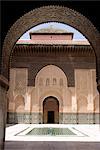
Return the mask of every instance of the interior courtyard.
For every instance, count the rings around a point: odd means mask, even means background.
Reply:
[[[99,149],[100,145],[100,125],[99,127],[100,119],[100,43],[100,34],[98,30],[89,19],[78,12],[66,6],[49,5],[36,8],[26,13],[15,22],[8,31],[3,43],[1,56],[0,75],[0,146],[1,150],[28,149],[41,150],[60,149],[64,150],[69,149],[75,150],[80,149],[88,149],[90,150]],[[85,36],[86,40],[74,40],[74,32],[58,28],[52,26],[34,31],[29,32],[29,40],[21,39],[21,36],[30,29],[46,23],[55,23],[68,25],[78,30],[81,34]]]
[[[64,30],[54,28],[52,22],[52,26],[29,33],[30,35],[30,39],[19,39],[16,44],[13,51],[11,58],[10,77],[9,84],[10,86],[7,94],[8,102],[7,124],[24,123],[29,123],[33,124],[35,123],[40,124],[45,123],[45,124],[49,123],[72,124],[99,124],[99,94],[96,87],[96,63],[94,51],[89,43],[86,39],[82,40],[73,40],[74,33]]]

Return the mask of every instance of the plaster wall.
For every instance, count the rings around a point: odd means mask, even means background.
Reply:
[[[72,35],[55,35],[51,34],[49,35],[45,35],[41,34],[43,35],[31,35],[31,40],[72,40]]]

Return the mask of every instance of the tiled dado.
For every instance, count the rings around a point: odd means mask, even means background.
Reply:
[[[78,114],[74,113],[59,113],[59,123],[64,124],[92,124],[96,123],[94,124],[99,124],[99,118],[100,114],[98,113],[92,114],[94,113],[84,113],[86,114],[82,113]],[[43,123],[43,117],[42,113],[15,113],[9,112],[7,118],[7,123],[11,124],[22,123],[30,123],[37,124],[35,123],[39,124]]]
[[[62,116],[62,123],[67,124],[76,124],[77,122],[77,115],[74,113],[61,113],[60,116]]]
[[[11,124],[22,123],[34,123],[32,124],[37,123],[41,123],[41,117],[42,119],[41,114],[42,113],[17,113],[9,112],[7,115],[7,123]]]
[[[94,119],[95,119],[94,123],[95,121],[95,124],[99,124],[100,122],[100,113],[96,113]]]
[[[62,123],[67,124],[95,124],[93,123],[98,124],[99,122],[99,118],[100,114],[98,113],[93,114],[95,113],[82,113],[78,114],[76,113],[62,113],[62,119],[63,117]]]

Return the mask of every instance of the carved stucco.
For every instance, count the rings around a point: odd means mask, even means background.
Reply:
[[[14,45],[21,35],[28,30],[33,27],[39,24],[47,22],[52,22],[50,21],[57,22],[61,22],[69,25],[72,26],[81,32],[89,41],[93,47],[97,57],[98,57],[97,61],[97,78],[98,76],[97,82],[99,85],[100,75],[100,68],[99,70],[100,64],[100,58],[99,60],[100,54],[100,34],[96,28],[94,26],[86,17],[79,13],[73,10],[66,7],[60,6],[46,6],[38,8],[37,8],[27,13],[21,17],[12,25],[7,34],[5,38],[2,51],[3,51],[2,70],[1,70],[3,75],[8,78],[9,74],[8,75],[9,62],[9,58]]]
[[[96,103],[99,103],[99,94],[97,90],[96,89],[96,73],[95,69],[75,69],[75,91],[77,102],[77,106],[79,103],[79,107],[78,105],[77,108],[78,112],[80,107],[81,109],[79,110],[82,110],[82,105],[85,106],[83,109],[84,112],[86,112],[86,104],[87,106],[87,111],[89,112],[93,112],[94,110],[94,106],[95,108],[94,104],[95,102],[93,101],[96,101]],[[96,97],[96,100],[94,100],[94,97]]]
[[[25,112],[24,108],[25,106],[25,101],[23,96],[22,95],[18,95],[15,99],[14,101],[15,103],[15,112]]]
[[[43,110],[43,103],[44,99],[50,96],[56,97],[58,99],[59,103],[59,112],[65,112],[63,113],[73,112],[75,113],[80,110],[81,113],[81,107],[81,106],[85,106],[82,110],[83,111],[89,112],[93,112],[95,108],[96,113],[97,112],[99,112],[99,108],[98,110],[97,106],[99,103],[99,95],[97,89],[96,91],[96,86],[95,82],[96,82],[95,70],[87,69],[76,69],[75,72],[75,87],[67,87],[67,84],[60,87],[59,83],[58,81],[56,85],[51,84],[51,83],[47,86],[44,84],[40,86],[37,82],[34,83],[36,83],[35,86],[30,86],[32,87],[22,84],[23,88],[27,89],[23,96],[24,96],[25,100],[25,112],[42,112]],[[22,92],[20,91],[15,92],[14,88],[15,86],[14,84],[16,79],[15,72],[19,72],[20,70],[20,73],[17,80],[21,81],[20,80],[20,75],[24,73],[23,78],[26,82],[27,83],[27,79],[28,73],[26,76],[26,69],[18,69],[13,68],[15,69],[11,69],[10,74],[10,80],[11,78],[10,84],[10,88],[8,92],[8,96],[10,104],[9,107],[10,112],[14,108],[13,105],[15,105],[15,100],[17,96],[18,95],[22,95]],[[37,78],[40,78],[44,76],[43,81],[45,81],[46,75],[49,77],[48,75],[52,76],[52,77],[56,75],[56,71],[58,75],[59,74],[59,79],[61,75],[64,80],[65,83],[67,79],[67,78],[64,74],[61,69],[53,65],[49,65],[46,67],[42,68],[40,72],[38,73],[36,77],[36,81],[37,81]],[[85,83],[81,86],[78,86],[82,84],[80,83]],[[84,87],[87,82],[87,85],[84,89]],[[80,76],[82,77],[80,81]],[[57,80],[58,78],[58,77],[56,78]],[[48,70],[49,68],[49,72]],[[84,76],[85,74],[85,78]]]

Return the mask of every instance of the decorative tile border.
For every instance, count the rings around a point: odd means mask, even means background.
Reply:
[[[59,116],[59,123],[62,124],[98,124],[99,122],[99,116],[100,114],[96,113],[97,114],[89,113],[82,113],[78,114],[72,113],[60,113]],[[8,113],[7,122],[10,124],[22,123],[29,124],[42,124],[42,113],[16,113],[10,112]]]

